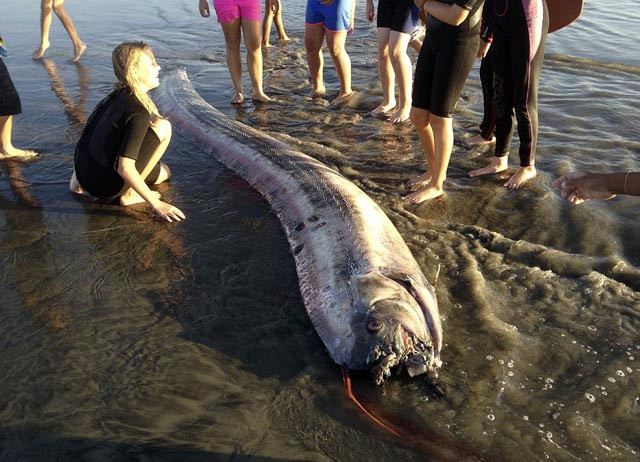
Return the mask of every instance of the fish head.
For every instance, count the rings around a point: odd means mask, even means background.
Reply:
[[[436,369],[440,364],[437,345],[420,302],[406,282],[382,276],[373,281],[369,280],[359,286],[359,301],[364,309],[355,321],[354,330],[356,334],[356,347],[353,353],[364,360],[364,367],[372,371],[376,384],[380,385],[390,376],[393,368],[401,365],[411,377],[427,373],[434,378]]]

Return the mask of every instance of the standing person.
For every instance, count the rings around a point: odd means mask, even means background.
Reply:
[[[416,67],[412,99],[411,120],[415,127],[427,159],[428,171],[409,181],[407,186],[422,186],[419,190],[408,195],[403,199],[409,203],[418,203],[441,196],[444,192],[443,187],[453,146],[453,123],[452,118],[461,92],[476,57],[479,45],[479,37],[482,0],[453,0],[453,4],[435,0],[416,0],[416,5],[424,10],[427,17],[426,37],[420,51]]]
[[[42,58],[45,52],[50,46],[49,38],[49,34],[52,18],[52,12],[54,12],[63,25],[69,36],[73,44],[74,48],[73,62],[77,62],[86,50],[86,44],[80,38],[76,30],[71,18],[64,8],[64,0],[41,0],[41,39],[40,46],[32,54],[32,58],[37,59]]]
[[[520,167],[507,181],[503,186],[513,190],[519,189],[529,180],[537,175],[535,164],[535,154],[538,132],[538,115],[537,106],[539,77],[543,62],[545,45],[549,22],[549,16],[545,0],[486,0],[483,14],[489,35],[493,33],[493,41],[490,45],[493,50],[496,108],[497,115],[495,131],[496,141],[495,156],[487,166],[470,171],[469,176],[473,177],[501,172],[508,169],[508,157],[515,117],[517,124],[520,145],[519,149]]]
[[[378,0],[377,26],[378,46],[378,63],[379,75],[383,93],[383,102],[372,111],[371,115],[390,114],[387,120],[392,123],[401,123],[408,121],[411,108],[411,96],[412,64],[407,54],[407,48],[418,22],[418,10],[412,0]],[[366,0],[366,14],[368,22],[372,22],[375,17],[373,0]],[[396,104],[395,91],[395,81],[398,85],[398,104]]]
[[[353,29],[353,23],[355,11],[355,0],[307,0],[305,24],[305,45],[308,65],[313,86],[312,92],[308,95],[313,98],[323,96],[326,92],[323,77],[323,60],[322,47],[325,37],[329,53],[334,63],[340,84],[340,91],[337,97],[332,101],[330,105],[339,105],[349,100],[353,95],[351,84],[351,62],[345,48],[346,37]]]
[[[16,148],[12,143],[13,116],[21,113],[21,104],[19,96],[9,74],[2,57],[8,55],[1,36],[0,35],[0,159],[19,157],[31,157],[37,155],[35,151]]]
[[[268,102],[273,100],[263,92],[263,69],[261,45],[261,5],[260,0],[215,0],[213,3],[218,21],[222,25],[226,46],[226,60],[235,91],[231,104],[242,104],[244,100],[242,84],[242,65],[240,53],[240,47],[243,35],[247,56],[247,66],[252,86],[252,97],[253,101]],[[199,10],[202,17],[210,17],[210,11],[207,0],[199,0]]]
[[[70,184],[71,191],[80,194],[86,193],[101,199],[118,199],[121,205],[126,206],[147,201],[160,217],[168,221],[180,221],[186,217],[178,208],[160,200],[160,194],[150,189],[148,185],[162,183],[170,178],[170,168],[160,161],[171,139],[171,123],[160,115],[148,92],[159,85],[159,67],[149,46],[142,42],[125,42],[116,47],[112,54],[113,68],[118,80],[116,89],[99,103],[89,118],[76,147],[74,159],[74,169]]]
[[[270,47],[270,35],[272,23],[275,23],[280,42],[285,43],[291,40],[287,35],[285,31],[282,19],[282,6],[279,0],[265,0],[265,11],[262,26],[262,47]]]

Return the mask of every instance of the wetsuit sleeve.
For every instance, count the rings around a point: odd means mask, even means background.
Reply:
[[[480,0],[454,0],[453,3],[457,5],[466,10],[471,11],[473,8]]]
[[[482,17],[482,21],[480,33],[480,36],[482,40],[488,43],[491,43],[493,39],[494,21],[494,15],[493,0],[486,0],[483,6]]]
[[[141,110],[131,113],[126,120],[124,134],[119,152],[119,156],[130,158],[135,160],[137,159],[145,136],[150,126],[150,117],[148,112]]]

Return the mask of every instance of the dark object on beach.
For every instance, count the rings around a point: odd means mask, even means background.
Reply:
[[[584,0],[546,0],[549,13],[549,26],[548,33],[551,33],[565,27],[578,19],[581,14],[583,7]]]

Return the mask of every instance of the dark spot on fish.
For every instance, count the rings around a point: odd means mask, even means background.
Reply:
[[[303,244],[299,244],[293,249],[293,253],[295,257],[296,256],[303,250],[304,246]]]
[[[328,223],[324,222],[319,223],[318,225],[314,226],[314,228],[312,229],[317,230],[323,228]]]
[[[377,319],[375,319],[368,322],[367,327],[368,332],[373,333],[374,333],[380,330],[383,326],[383,322]]]
[[[308,218],[309,223],[310,222],[317,222],[319,219],[319,217],[315,215],[314,215]]]
[[[305,228],[305,224],[303,222],[299,223],[295,228],[295,231],[301,231]]]

